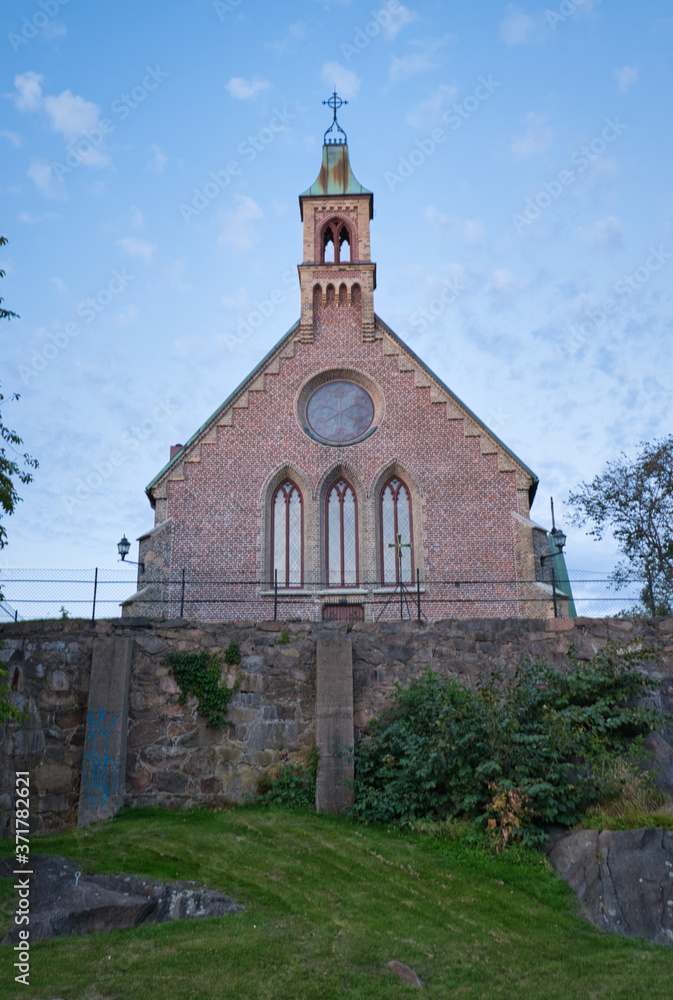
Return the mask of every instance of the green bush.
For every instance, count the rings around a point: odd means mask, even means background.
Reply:
[[[578,660],[571,649],[566,669],[558,670],[540,662],[523,661],[512,678],[498,672],[479,682],[475,692],[428,669],[405,690],[397,684],[394,707],[374,726],[372,736],[355,747],[354,815],[364,820],[408,824],[424,819],[468,818],[500,849],[513,839],[533,844],[544,838],[543,825],[551,823],[571,825],[612,786],[604,766],[606,758],[617,759],[637,736],[651,730],[659,719],[656,711],[633,704],[656,684],[638,668],[653,657],[652,649],[620,649],[610,643],[587,663]]]
[[[229,724],[225,718],[230,699],[240,686],[240,677],[237,677],[232,689],[220,684],[221,666],[219,656],[205,652],[198,653],[172,652],[167,658],[172,673],[181,689],[179,703],[184,704],[188,695],[196,695],[198,699],[198,710],[211,726]]]
[[[271,780],[266,775],[261,778],[258,784],[258,791],[265,796],[267,802],[290,809],[314,809],[317,773],[319,761],[319,752],[317,747],[313,745],[305,766],[285,762],[279,769],[275,779]]]

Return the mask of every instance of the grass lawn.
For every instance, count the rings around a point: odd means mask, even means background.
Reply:
[[[574,896],[540,856],[520,852],[500,859],[454,841],[359,825],[342,818],[285,812],[250,806],[215,812],[203,809],[186,812],[134,809],[99,827],[32,840],[32,851],[66,855],[88,872],[130,873],[167,879],[193,879],[232,895],[247,908],[237,915],[32,944],[30,988],[14,983],[12,949],[0,948],[0,998],[78,1000],[223,1000],[328,1000],[345,997],[368,999],[408,997],[411,991],[385,965],[394,958],[411,966],[424,981],[427,998],[591,998],[669,1000],[673,995],[673,950],[603,934],[574,916]],[[10,880],[0,880],[0,917],[3,933],[10,923],[14,896]],[[12,842],[3,841],[0,852],[11,853]]]

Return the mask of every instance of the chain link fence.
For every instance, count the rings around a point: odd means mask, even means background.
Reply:
[[[181,574],[178,578],[151,582],[138,613],[164,618],[179,617],[208,620],[315,619],[325,605],[331,609],[330,618],[365,617],[369,620],[401,618],[423,618],[429,620],[457,617],[514,617],[543,615],[551,600],[551,587],[539,581],[516,581],[485,579],[445,580],[423,580],[400,587],[382,587],[380,581],[349,588],[326,588],[324,584],[304,582],[301,588],[274,590],[273,584],[252,580],[197,580]],[[0,621],[70,618],[106,619],[120,616],[122,603],[137,591],[136,568],[123,566],[115,569],[48,570],[0,569]],[[635,580],[617,589],[606,573],[576,570],[569,573],[574,605],[577,616],[596,617],[647,612],[641,600],[646,582]],[[562,616],[568,616],[568,605],[557,589]]]

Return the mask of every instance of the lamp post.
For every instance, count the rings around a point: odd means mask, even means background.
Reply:
[[[555,558],[557,554],[561,554],[568,538],[563,531],[556,528],[554,520],[554,513],[553,498],[551,498],[552,528],[550,533],[553,546],[556,551],[540,557],[541,564],[543,567],[546,560],[551,560],[551,575],[554,615],[555,619],[559,617],[556,589]]]
[[[127,562],[127,563],[139,566],[141,573],[144,573],[144,562],[136,562],[132,560],[125,560],[130,550],[130,543],[124,534],[121,539],[117,544],[118,552],[122,562]]]

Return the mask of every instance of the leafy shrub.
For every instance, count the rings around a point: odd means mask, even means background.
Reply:
[[[265,774],[258,783],[258,791],[266,797],[266,801],[289,809],[314,809],[317,773],[319,761],[319,752],[317,747],[313,745],[305,766],[285,762],[279,769],[275,779],[271,780]]]
[[[237,665],[241,663],[242,656],[239,641],[232,639],[229,643],[225,652],[225,663],[232,665]]]
[[[205,652],[197,653],[173,652],[168,655],[168,662],[172,673],[181,689],[179,703],[184,704],[188,695],[196,695],[198,699],[198,710],[211,726],[229,724],[224,717],[227,711],[230,699],[240,686],[240,677],[237,677],[232,689],[220,684],[221,666],[219,656]]]
[[[652,649],[619,649],[611,642],[588,662],[580,662],[571,649],[566,670],[558,670],[543,663],[524,660],[512,678],[497,671],[488,679],[482,679],[474,691],[429,669],[405,691],[397,684],[394,706],[374,727],[372,736],[355,747],[354,815],[368,821],[410,823],[423,819],[469,818],[500,847],[515,838],[533,844],[544,837],[541,827],[546,823],[572,824],[609,789],[609,779],[596,763],[599,758],[619,759],[634,739],[654,727],[659,717],[655,711],[633,704],[656,684],[638,669],[654,655]]]
[[[290,634],[289,630],[286,626],[281,633],[277,641],[277,644],[289,644],[290,640]]]

